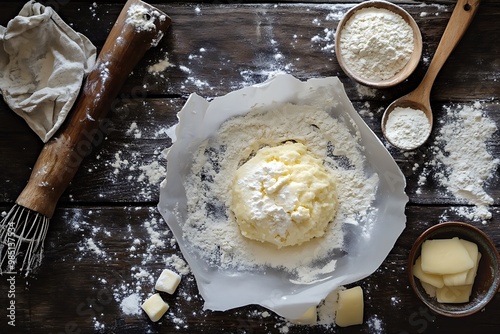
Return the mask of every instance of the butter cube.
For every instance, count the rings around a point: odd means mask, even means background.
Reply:
[[[451,239],[439,239],[427,240],[423,242],[421,255],[422,259],[421,267],[424,272],[434,274],[453,274],[466,271],[474,267],[474,263],[464,245],[459,238],[453,238]]]
[[[467,272],[466,278],[463,284],[464,285],[473,284],[476,275],[479,262],[481,255],[478,250],[477,244],[474,243],[463,239],[460,240],[468,252],[469,255],[474,262],[474,266]]]
[[[352,288],[344,290],[339,291],[338,296],[338,304],[336,313],[335,322],[338,326],[343,327],[359,324],[363,324],[363,314],[364,308],[363,291],[360,285]]]
[[[147,299],[141,306],[141,307],[146,313],[153,322],[157,322],[165,313],[169,309],[169,305],[165,302],[164,302],[158,292]]]
[[[477,268],[479,262],[479,258],[480,254],[478,250],[477,244],[466,240],[460,239],[460,241],[463,245],[467,251],[470,257],[474,262],[474,266],[470,269],[466,271],[455,274],[451,274],[443,275],[443,278],[445,282],[445,285],[449,286],[453,286],[473,284],[475,276],[476,276]]]
[[[475,266],[472,268],[467,272],[467,276],[465,281],[465,285],[472,285],[474,282],[477,272],[477,271],[482,254],[479,251],[477,254]]]
[[[291,322],[295,324],[306,325],[311,325],[316,324],[317,320],[317,311],[316,306],[312,306],[306,310],[299,318],[290,320]]]
[[[437,301],[440,303],[464,303],[468,302],[471,294],[472,289],[472,285],[466,285],[462,286],[455,286],[449,287],[444,285],[443,288],[438,288],[436,294]]]
[[[422,283],[425,282],[437,288],[441,288],[444,284],[443,277],[442,275],[430,274],[423,271],[421,267],[421,257],[418,257],[414,264],[412,268],[412,271],[413,275],[417,277]]]
[[[430,284],[423,281],[421,281],[421,284],[426,293],[432,298],[436,297],[437,289],[436,287]]]
[[[468,240],[459,239],[460,241],[467,251],[471,259],[475,260],[477,256],[478,250],[478,246],[474,242],[466,241]]]
[[[181,280],[181,276],[176,273],[168,269],[164,269],[166,270],[163,270],[155,285],[155,289],[159,291],[166,292],[170,294],[173,294],[178,286]]]
[[[474,268],[458,273],[454,274],[447,274],[442,276],[445,285],[448,286],[456,286],[465,285],[468,272]]]

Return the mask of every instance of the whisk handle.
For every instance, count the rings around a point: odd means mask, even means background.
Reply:
[[[51,218],[60,197],[67,188],[77,171],[83,159],[102,141],[109,126],[106,116],[126,79],[138,62],[149,48],[155,45],[161,38],[171,22],[169,17],[154,7],[139,0],[128,0],[108,36],[92,70],[87,77],[80,94],[70,114],[62,127],[50,141],[45,144],[36,162],[27,185],[16,200],[17,204],[27,208]]]

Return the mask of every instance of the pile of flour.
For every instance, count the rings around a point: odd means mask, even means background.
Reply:
[[[489,206],[494,203],[494,199],[485,191],[484,186],[491,178],[498,167],[500,160],[489,153],[488,142],[492,140],[497,128],[495,122],[485,115],[479,102],[473,104],[453,105],[445,106],[446,122],[441,121],[442,125],[437,134],[436,143],[432,148],[434,155],[426,165],[420,177],[419,186],[425,184],[431,170],[440,171],[433,175],[439,183],[455,196],[459,200],[464,203],[474,205],[469,208],[462,207],[456,210],[458,214],[472,221],[480,221],[484,223],[492,217]]]
[[[362,224],[375,194],[378,183],[378,174],[367,175],[364,156],[359,143],[359,134],[353,134],[342,121],[332,118],[325,110],[315,107],[286,104],[274,106],[270,109],[264,110],[255,109],[244,116],[232,118],[223,124],[216,135],[202,144],[194,156],[194,162],[189,175],[184,179],[188,203],[187,219],[182,228],[184,237],[189,245],[212,265],[239,270],[246,270],[265,266],[287,270],[298,282],[309,282],[330,272],[335,268],[336,254],[343,248],[343,223],[350,222]],[[261,147],[278,145],[286,141],[295,141],[304,144],[311,154],[323,160],[325,168],[340,180],[338,184],[339,206],[335,220],[329,224],[325,235],[298,246],[285,247],[280,250],[273,245],[248,239],[242,236],[233,214],[230,210],[232,184],[235,171]]]

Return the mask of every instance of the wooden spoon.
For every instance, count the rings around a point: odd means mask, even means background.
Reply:
[[[431,132],[433,121],[433,116],[430,101],[430,93],[435,79],[440,70],[449,56],[464,34],[471,22],[479,6],[480,0],[458,0],[440,41],[433,58],[425,75],[418,87],[413,91],[408,94],[403,96],[396,100],[388,106],[383,115],[381,125],[383,134],[390,143],[395,146],[407,150],[416,148],[423,144],[428,138]],[[426,137],[419,141],[419,144],[413,147],[400,147],[388,138],[386,126],[389,115],[396,107],[417,109],[424,112],[429,122],[429,130]]]

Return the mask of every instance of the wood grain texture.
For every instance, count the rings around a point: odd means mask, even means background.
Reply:
[[[6,314],[10,286],[4,277],[0,277],[0,333],[281,333],[287,322],[273,314],[263,318],[264,307],[253,306],[222,312],[203,311],[203,302],[192,273],[184,277],[174,296],[162,295],[172,308],[160,323],[151,323],[145,314],[129,315],[122,313],[120,301],[138,288],[147,295],[153,291],[154,282],[141,278],[140,269],[145,269],[154,277],[158,276],[171,255],[182,255],[156,208],[159,196],[158,184],[149,180],[142,168],[157,162],[166,164],[161,152],[172,144],[164,130],[177,122],[176,114],[182,107],[190,93],[195,92],[209,99],[266,79],[272,72],[288,72],[302,79],[335,75],[341,79],[354,106],[393,156],[407,179],[406,191],[410,199],[406,209],[408,219],[406,228],[381,266],[375,273],[359,282],[365,291],[365,325],[341,329],[290,327],[288,333],[495,333],[500,325],[500,298],[498,294],[483,312],[463,319],[450,319],[430,313],[417,299],[408,284],[406,263],[410,247],[417,236],[427,228],[443,220],[465,220],[457,212],[471,206],[460,201],[440,185],[436,176],[440,168],[425,164],[433,159],[433,147],[443,123],[448,120],[447,109],[480,102],[486,115],[500,127],[500,0],[483,0],[471,25],[437,76],[431,95],[431,103],[437,123],[428,143],[411,154],[407,154],[387,145],[381,134],[380,123],[382,112],[390,102],[415,88],[423,77],[447,23],[455,1],[428,2],[396,1],[412,15],[421,29],[424,49],[422,59],[413,75],[405,82],[391,89],[367,91],[355,84],[340,70],[334,54],[332,34],[342,15],[358,1],[318,1],[279,3],[259,3],[255,1],[194,1],[176,2],[154,1],[157,6],[173,19],[172,26],[157,47],[149,51],[126,81],[107,116],[111,126],[101,143],[83,162],[74,179],[60,200],[50,225],[45,247],[45,258],[35,277],[16,277],[16,328],[8,326]],[[4,102],[0,100],[0,212],[8,210],[26,184],[42,144],[21,118],[12,113]],[[125,1],[109,1],[93,5],[94,1],[54,1],[44,2],[56,5],[58,13],[77,30],[87,35],[97,47],[101,48]],[[483,188],[496,201],[491,209],[493,217],[489,223],[471,222],[489,235],[500,249],[500,181],[496,172]],[[0,24],[5,25],[22,7],[24,1],[1,1]],[[153,225],[164,234],[165,245],[152,249],[151,232],[147,227]],[[159,73],[149,73],[148,67],[166,58],[174,65]],[[494,157],[500,154],[500,135],[497,131],[488,146]],[[426,167],[428,178],[424,185],[418,184]],[[96,251],[89,247],[96,242]]]

